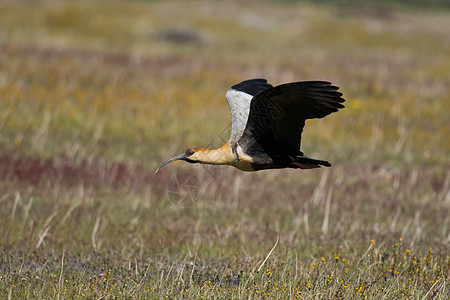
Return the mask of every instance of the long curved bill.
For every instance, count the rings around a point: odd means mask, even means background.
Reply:
[[[184,152],[183,154],[181,154],[168,160],[163,163],[156,169],[155,174],[163,167],[168,164],[174,161],[179,160],[186,160],[187,156]]]

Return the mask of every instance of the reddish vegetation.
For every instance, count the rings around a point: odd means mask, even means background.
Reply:
[[[164,193],[165,189],[158,190],[157,186],[170,184],[170,178],[174,174],[164,172],[155,177],[152,171],[140,166],[130,165],[125,163],[99,159],[87,160],[89,159],[75,160],[65,157],[48,158],[28,157],[17,151],[0,154],[0,181],[28,183],[36,186],[52,184],[57,182],[69,185],[82,185],[99,186],[103,184],[118,188],[126,184],[131,184],[135,187],[144,185],[151,186],[154,191]],[[369,183],[368,178],[379,182],[383,177],[387,180],[397,180],[399,185],[403,186],[411,180],[411,171],[402,171],[374,165],[356,169],[352,166],[347,166],[360,174],[358,185],[367,187]],[[446,182],[445,176],[438,176],[431,174],[427,168],[418,173],[417,182],[428,182],[434,191],[438,192],[445,188]],[[218,168],[205,168],[208,179],[214,181],[217,189],[222,191],[221,181],[216,178],[222,176]],[[200,176],[197,168],[186,174],[179,172],[173,179],[186,183],[182,176]],[[244,181],[251,180],[247,177]],[[307,188],[313,189],[314,185]],[[347,170],[339,170],[345,173]]]
[[[11,153],[4,153],[0,155],[0,180],[12,182],[28,182],[33,185],[52,184],[56,182],[63,182],[69,185],[77,185],[82,184],[98,186],[104,182],[114,187],[118,187],[127,182],[141,183],[150,181],[152,178],[152,174],[140,167],[130,167],[123,163],[111,162],[103,162],[98,160],[88,161],[86,159],[76,162],[68,158],[45,159],[34,157],[26,157],[15,152]]]

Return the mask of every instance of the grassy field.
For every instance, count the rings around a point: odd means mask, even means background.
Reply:
[[[241,299],[448,299],[450,294],[450,39],[450,10],[446,8],[407,7],[400,4],[355,6],[298,2],[180,1],[2,1],[0,11],[0,299]],[[331,161],[333,168],[312,170],[276,170],[246,173],[227,167],[173,164],[153,175],[158,164],[191,146],[216,147],[227,141],[231,123],[224,92],[240,80],[263,76],[273,84],[302,80],[328,80],[339,86],[347,101],[345,110],[321,120],[309,121],[303,133],[303,149],[308,156]]]

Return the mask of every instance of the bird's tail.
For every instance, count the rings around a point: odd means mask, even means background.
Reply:
[[[327,161],[313,159],[305,156],[296,156],[296,161],[292,163],[296,168],[305,169],[309,169],[318,168],[321,166],[329,167],[332,165]]]

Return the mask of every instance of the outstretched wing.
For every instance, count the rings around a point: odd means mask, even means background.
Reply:
[[[284,84],[265,90],[255,96],[251,102],[247,124],[239,143],[246,153],[259,152],[267,152],[268,148],[272,148],[278,145],[282,146],[287,151],[294,154],[300,152],[300,143],[302,131],[305,124],[305,119],[322,118],[344,107],[341,103],[345,101],[342,97],[342,93],[338,92],[338,87],[332,85],[328,82],[318,81],[306,81],[304,82],[296,82]]]
[[[227,101],[230,109],[232,120],[232,124],[231,135],[229,141],[233,142],[237,142],[242,135],[246,126],[250,109],[250,103],[253,97],[259,93],[267,89],[272,88],[272,85],[268,83],[266,79],[250,79],[237,84],[233,86],[227,91],[226,96]]]

